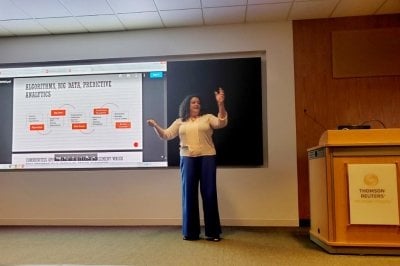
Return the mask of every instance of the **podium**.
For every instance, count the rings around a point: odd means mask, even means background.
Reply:
[[[354,130],[328,130],[323,133],[319,141],[319,145],[307,150],[308,154],[310,194],[310,216],[311,220],[310,239],[329,253],[346,254],[377,254],[400,255],[400,195],[400,129],[356,129]]]

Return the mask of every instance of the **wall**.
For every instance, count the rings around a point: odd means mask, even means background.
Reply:
[[[0,39],[0,63],[130,57],[160,56],[255,51],[266,51],[266,85],[263,91],[263,111],[266,166],[257,168],[218,168],[218,184],[221,220],[223,225],[258,226],[298,226],[297,179],[295,129],[293,54],[292,27],[290,22],[279,23],[215,26],[196,28],[183,28],[51,36],[37,36]],[[179,168],[166,169],[74,171],[38,171],[0,172],[0,224],[7,225],[181,225],[180,183]]]
[[[400,127],[400,76],[392,76],[374,75],[359,77],[334,78],[332,68],[332,33],[339,31],[371,31],[371,36],[375,35],[376,29],[391,29],[400,27],[400,14],[390,15],[311,20],[294,21],[293,28],[296,110],[296,123],[299,197],[299,218],[306,220],[310,218],[309,199],[308,164],[307,149],[316,146],[322,133],[327,129],[336,129],[338,125],[348,125],[359,124],[365,121],[373,120],[367,123],[373,128],[382,128],[380,121],[388,128]],[[374,56],[378,58],[385,56],[387,51],[382,51],[375,49],[375,55],[365,54],[365,58]],[[399,58],[398,53],[391,58]],[[398,47],[395,52],[400,53]]]

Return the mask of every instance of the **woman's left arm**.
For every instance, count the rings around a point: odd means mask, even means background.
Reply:
[[[228,115],[224,105],[225,97],[224,90],[221,88],[219,88],[218,91],[215,91],[215,97],[217,102],[218,108],[218,113],[217,117],[213,115],[212,114],[211,124],[212,128],[217,129],[222,128],[226,126],[228,122]]]
[[[221,87],[217,90],[219,91],[215,91],[215,97],[217,102],[218,108],[218,117],[221,119],[225,119],[227,115],[227,111],[226,111],[224,102],[225,100],[225,96],[224,91]]]

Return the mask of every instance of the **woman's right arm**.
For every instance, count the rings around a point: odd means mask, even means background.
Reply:
[[[148,119],[150,120],[147,120],[147,124],[152,127],[154,128],[154,130],[158,136],[162,139],[164,139],[164,129],[160,127],[156,121],[152,119]]]
[[[179,131],[179,124],[178,119],[174,121],[171,125],[171,126],[166,129],[165,129],[158,125],[158,124],[155,120],[151,119],[149,119],[148,121],[147,119],[147,124],[152,127],[153,127],[156,133],[161,139],[168,140],[175,138],[178,135]]]

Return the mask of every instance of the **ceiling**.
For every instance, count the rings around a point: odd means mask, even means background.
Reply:
[[[203,26],[225,24],[239,24],[261,22],[268,22],[355,16],[391,14],[400,14],[400,0],[0,0],[0,37],[12,36],[43,35],[116,31],[193,26]]]

